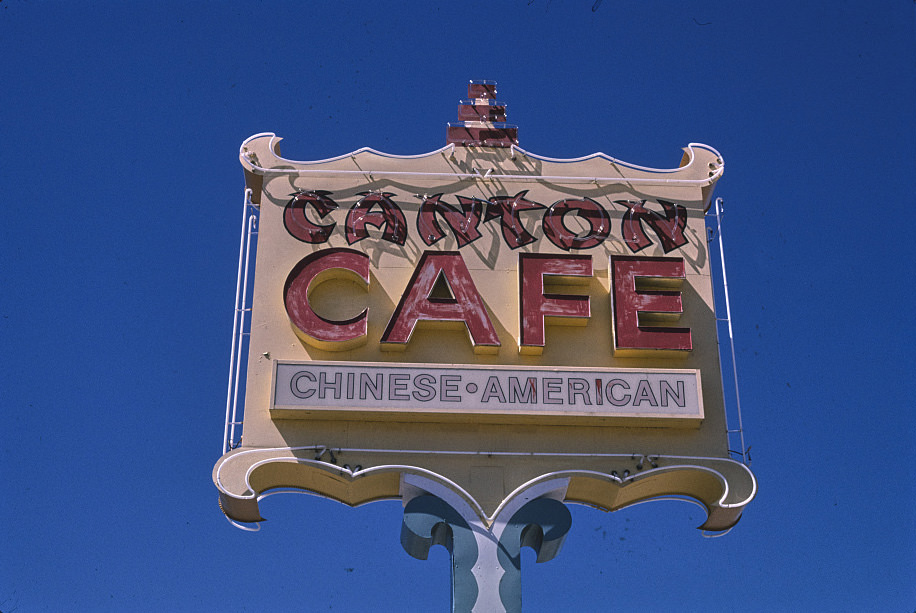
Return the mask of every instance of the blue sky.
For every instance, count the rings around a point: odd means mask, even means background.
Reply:
[[[380,2],[244,3],[35,2],[0,0],[0,185],[6,216],[0,227],[0,611],[447,610],[448,554],[437,547],[425,563],[409,557],[399,545],[401,507],[394,501],[353,508],[305,495],[274,495],[261,502],[266,521],[260,533],[241,532],[223,519],[209,473],[221,450],[243,180],[237,148],[251,134],[269,131],[284,137],[283,155],[302,160],[331,157],[365,146],[401,155],[441,148],[468,79],[496,79],[523,148],[543,156],[576,157],[599,151],[633,164],[673,168],[688,142],[706,143],[723,153],[727,167],[715,193],[726,200],[725,239],[745,425],[760,489],[738,526],[722,539],[700,537],[701,509],[676,502],[646,504],[611,514],[573,506],[573,528],[559,557],[543,565],[523,556],[524,610],[916,611],[916,450],[912,233],[916,170],[916,8],[910,0],[862,2],[633,2],[577,0],[400,4]]]

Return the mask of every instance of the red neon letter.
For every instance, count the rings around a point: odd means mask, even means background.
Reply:
[[[332,192],[321,190],[297,192],[285,207],[283,217],[284,225],[290,235],[304,242],[315,244],[327,242],[336,224],[318,225],[309,220],[306,211],[308,203],[316,211],[321,219],[325,218],[329,213],[338,208],[338,204],[328,197]]]
[[[573,249],[586,249],[594,247],[602,243],[610,234],[610,219],[606,210],[595,201],[589,198],[579,199],[567,199],[554,203],[545,214],[543,220],[544,235],[555,245],[566,251]],[[590,227],[586,235],[580,236],[568,229],[563,222],[564,216],[573,212]]]
[[[381,239],[404,246],[407,235],[407,227],[404,215],[400,209],[390,198],[395,194],[384,192],[362,192],[363,197],[349,210],[346,220],[346,234],[347,242],[351,245],[370,236],[366,225],[371,225],[378,228],[385,227]],[[377,205],[381,208],[380,212],[371,211]]]
[[[592,278],[592,263],[590,255],[565,255],[549,256],[538,254],[520,254],[519,259],[520,312],[520,333],[519,350],[521,354],[539,355],[543,352],[545,341],[545,323],[584,326],[590,314],[590,306],[589,297],[581,295],[549,294],[544,291],[544,276],[579,277]],[[580,283],[588,283],[588,280],[576,279]]]
[[[321,317],[314,312],[309,303],[309,295],[319,284],[330,279],[343,278],[369,285],[369,257],[365,254],[351,249],[333,248],[315,252],[300,260],[288,275],[284,289],[284,304],[293,329],[302,341],[317,348],[329,351],[341,351],[360,346],[366,342],[368,309],[363,310],[359,315],[347,320],[332,320]]]
[[[626,357],[649,354],[658,355],[659,351],[670,352],[674,355],[686,356],[692,348],[691,329],[659,326],[646,326],[641,324],[648,321],[670,322],[678,319],[683,310],[679,288],[686,277],[684,258],[623,256],[611,256],[612,282],[612,302],[614,337],[614,354]]]
[[[382,350],[397,351],[405,349],[417,323],[421,321],[464,323],[469,334],[475,353],[497,353],[500,343],[483,301],[460,254],[456,252],[444,252],[426,251],[422,256],[381,338]],[[451,297],[432,297],[433,289],[441,275],[451,292]]]
[[[441,215],[443,219],[455,235],[459,249],[481,237],[477,228],[480,223],[482,214],[485,209],[486,201],[458,196],[461,211],[452,205],[441,201],[442,193],[424,198],[419,210],[417,220],[417,227],[423,242],[431,246],[446,236],[436,218],[437,213]]]
[[[513,250],[537,240],[525,228],[520,219],[520,213],[545,207],[541,204],[525,199],[528,190],[524,190],[513,196],[497,196],[489,198],[489,205],[486,209],[485,221],[490,221],[494,219],[500,219],[501,231],[506,243]]]
[[[642,222],[646,223],[655,233],[659,239],[665,254],[688,243],[684,233],[687,223],[687,210],[679,204],[660,199],[658,201],[665,213],[664,217],[657,213],[645,208],[645,200],[628,201],[624,199],[614,202],[626,206],[627,210],[621,221],[621,229],[624,240],[632,252],[636,253],[651,245],[652,241],[647,237],[642,227]]]

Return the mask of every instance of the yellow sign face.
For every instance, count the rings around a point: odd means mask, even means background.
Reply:
[[[488,518],[512,497],[546,479],[564,479],[564,499],[614,509],[661,494],[690,495],[707,505],[709,529],[731,526],[754,491],[753,478],[744,466],[729,459],[704,213],[723,166],[718,153],[704,145],[687,146],[680,169],[659,171],[624,164],[601,154],[575,160],[551,160],[511,147],[450,146],[426,155],[399,157],[364,149],[335,159],[299,163],[279,157],[277,136],[262,133],[245,141],[240,154],[253,199],[260,207],[242,445],[226,454],[213,470],[225,513],[242,521],[258,521],[257,495],[273,487],[299,487],[349,503],[402,496],[411,475],[421,475],[457,493]]]

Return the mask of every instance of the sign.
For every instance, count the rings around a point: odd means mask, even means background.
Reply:
[[[274,387],[271,414],[278,417],[295,418],[299,412],[317,418],[323,415],[341,419],[385,419],[387,415],[402,413],[416,419],[442,420],[449,417],[464,421],[514,421],[524,416],[551,417],[550,421],[572,423],[584,418],[600,420],[618,419],[620,423],[638,424],[645,420],[663,420],[669,425],[697,426],[703,415],[698,372],[689,370],[628,370],[537,368],[516,369],[501,367],[418,366],[406,364],[363,364],[310,362],[292,363],[275,361]]]
[[[706,145],[688,145],[677,168],[658,171],[625,163],[600,153],[571,160],[546,158],[519,148],[517,127],[505,123],[505,105],[494,101],[490,85],[472,83],[456,123],[447,126],[447,146],[424,155],[397,156],[366,149],[324,160],[299,162],[281,156],[276,135],[259,133],[244,142],[239,152],[252,200],[260,209],[245,391],[243,435],[213,469],[224,512],[240,521],[260,521],[256,496],[273,487],[297,487],[352,504],[383,498],[409,498],[417,478],[460,496],[486,520],[542,480],[563,474],[562,498],[611,510],[660,495],[693,496],[709,510],[706,529],[725,529],[735,522],[757,487],[747,467],[730,458],[720,369],[709,250],[704,215],[724,166],[720,154]]]

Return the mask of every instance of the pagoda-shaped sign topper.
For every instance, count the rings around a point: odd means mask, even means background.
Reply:
[[[506,105],[502,102],[496,101],[496,81],[479,80],[468,83],[468,99],[461,100],[459,106],[459,121],[447,125],[447,143],[462,146],[491,147],[508,147],[518,144],[517,126],[506,123]]]
[[[227,408],[226,447],[213,472],[223,512],[236,522],[261,522],[259,497],[273,488],[297,488],[354,505],[381,499],[402,499],[406,509],[401,541],[410,554],[421,557],[436,543],[448,544],[453,554],[456,609],[516,609],[520,546],[534,546],[540,562],[556,555],[570,524],[566,503],[581,503],[610,511],[662,496],[692,497],[708,510],[703,530],[724,531],[733,526],[756,491],[754,476],[730,449],[719,357],[710,250],[704,216],[724,166],[720,154],[706,145],[689,144],[677,167],[658,171],[625,163],[599,153],[571,160],[547,158],[521,149],[492,81],[472,81],[456,122],[447,125],[447,146],[423,155],[395,156],[367,148],[315,162],[281,158],[278,136],[259,133],[242,143],[240,157],[258,229],[252,307],[241,303],[236,352],[247,348],[244,411]],[[243,303],[251,288],[239,286]]]

